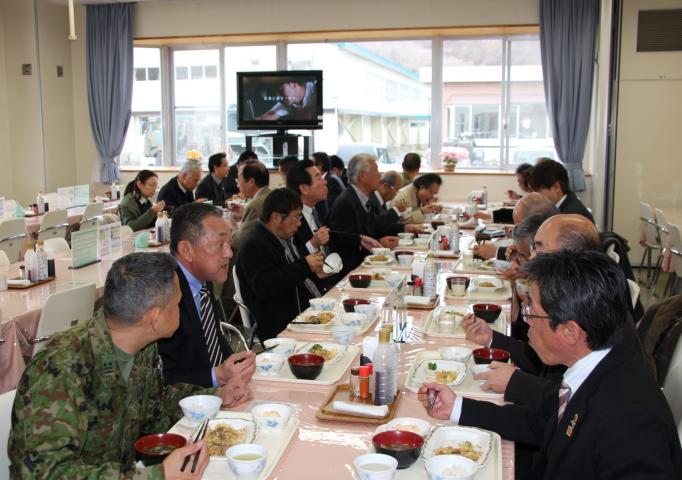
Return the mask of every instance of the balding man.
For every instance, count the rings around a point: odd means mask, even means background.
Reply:
[[[532,192],[521,198],[514,208],[512,214],[512,218],[515,225],[519,224],[526,218],[531,215],[538,214],[546,214],[548,215],[558,213],[558,210],[551,201],[539,193]],[[506,259],[506,246],[499,247],[494,244],[484,244],[482,245],[474,245],[473,250],[474,254],[479,257],[485,259],[493,258]]]
[[[183,164],[178,175],[170,179],[159,191],[158,200],[165,202],[166,210],[172,213],[177,208],[182,205],[195,201],[194,190],[197,186],[201,178],[201,165],[198,161],[188,160]]]
[[[402,214],[406,210],[407,206],[404,202],[397,202],[391,204],[402,184],[402,179],[399,173],[395,171],[387,171],[381,177],[378,188],[373,193],[372,200],[376,200],[376,203],[380,210],[381,214],[381,218],[389,222],[399,222]]]
[[[599,246],[600,238],[597,230],[594,224],[585,217],[577,214],[563,214],[550,218],[542,224],[535,235],[533,242],[531,242],[531,251],[537,254],[555,251],[561,249],[573,251],[596,250]]]

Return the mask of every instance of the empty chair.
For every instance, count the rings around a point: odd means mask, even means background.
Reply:
[[[680,283],[680,278],[682,278],[682,236],[679,227],[674,224],[668,224],[670,239],[671,263],[671,271],[664,292],[664,296],[671,295],[675,295],[679,289]]]
[[[90,228],[96,228],[98,224],[98,218],[103,215],[104,211],[104,205],[101,203],[92,203],[87,205],[83,213],[82,218],[80,222],[80,229],[82,230]]]
[[[0,266],[6,266],[10,265],[11,262],[10,262],[8,257],[6,253],[2,250],[0,250]]]
[[[676,365],[668,374],[665,385],[663,388],[663,392],[672,412],[675,423],[678,429],[678,434],[682,442],[682,365]]]
[[[657,226],[660,243],[662,249],[669,248],[670,244],[670,238],[668,222],[664,212],[656,207],[655,212],[655,218]],[[664,256],[662,253],[659,257],[659,262],[652,281],[652,290],[651,292],[652,296],[656,296],[655,292],[662,268],[664,260]]]
[[[646,261],[648,287],[650,286],[656,273],[652,271],[653,264],[652,259],[653,253],[655,250],[658,254],[656,261],[657,268],[660,264],[662,249],[658,233],[658,229],[653,210],[649,204],[640,201],[640,219],[642,222],[642,226],[644,233],[644,249],[642,258],[640,262],[640,272],[637,280],[641,281],[641,273]]]
[[[50,210],[58,210],[59,208],[59,194],[56,192],[50,192],[52,193],[47,193],[43,195],[44,198],[46,203],[47,203]]]
[[[72,255],[70,246],[67,241],[63,238],[54,238],[45,240],[44,245],[45,251],[49,250],[53,253],[55,258],[68,258]]]
[[[0,221],[0,248],[7,256],[11,264],[20,261],[24,241],[26,236],[26,231],[25,220],[21,218]]]
[[[0,447],[0,476],[2,478],[8,478],[9,467],[10,463],[7,454],[7,447],[9,434],[11,427],[11,414],[15,396],[17,390],[12,390],[0,395]]]
[[[49,295],[42,310],[35,338],[29,339],[29,343],[34,345],[33,353],[35,354],[54,334],[72,327],[93,317],[96,290],[94,282],[83,285]]]
[[[38,234],[38,240],[46,240],[50,238],[66,238],[68,223],[67,210],[57,210],[55,211],[50,211],[45,214],[42,220]]]
[[[234,302],[238,305],[244,329],[250,337],[248,346],[251,347],[256,338],[256,320],[252,316],[251,312],[242,299],[239,279],[235,268],[233,268],[232,272],[235,289],[235,293],[233,298]]]

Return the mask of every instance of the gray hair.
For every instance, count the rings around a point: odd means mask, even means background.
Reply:
[[[384,173],[381,177],[380,182],[385,183],[395,188],[400,188],[402,185],[402,180],[400,174],[393,170],[391,170]]]
[[[193,160],[187,160],[182,166],[179,172],[180,175],[185,175],[190,174],[197,170],[201,170],[201,163],[197,161]]]
[[[347,168],[348,172],[348,178],[350,183],[356,185],[359,174],[363,172],[368,172],[370,168],[370,162],[372,159],[375,163],[377,161],[377,157],[371,154],[365,153],[360,153],[353,156],[350,161]]]
[[[532,240],[537,231],[544,222],[546,220],[556,214],[549,212],[551,213],[539,213],[530,215],[527,217],[520,223],[514,226],[512,233],[512,239],[516,244]]]
[[[115,261],[109,271],[105,282],[103,300],[103,309],[105,317],[113,320],[122,325],[132,325],[138,322],[146,312],[155,307],[166,306],[176,292],[173,280],[175,274],[176,264],[170,255],[163,253],[147,253],[139,252],[129,254]]]

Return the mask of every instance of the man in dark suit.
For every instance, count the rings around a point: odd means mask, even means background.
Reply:
[[[582,215],[594,223],[593,216],[580,200],[574,192],[570,190],[568,176],[566,169],[561,163],[550,159],[543,159],[536,164],[531,171],[528,181],[533,191],[540,193],[550,199],[559,210],[560,213],[569,213]]]
[[[232,255],[228,225],[222,218],[222,212],[215,207],[201,203],[190,203],[177,209],[171,227],[171,251],[177,262],[177,271],[182,297],[179,304],[180,316],[179,327],[172,337],[158,342],[163,364],[163,372],[167,383],[189,383],[206,387],[230,384],[246,385],[255,371],[255,356],[249,352],[233,353],[228,343],[221,333],[219,322],[225,321],[222,309],[213,294],[213,283],[226,281],[229,259]]]
[[[228,199],[235,195],[240,193],[238,186],[238,170],[241,165],[249,160],[258,161],[258,157],[256,153],[250,150],[246,150],[240,154],[236,162],[232,165],[229,168],[227,176],[223,180],[223,186]]]
[[[400,222],[402,213],[406,210],[407,206],[404,202],[396,202],[390,205],[389,204],[396,196],[398,191],[401,187],[402,183],[401,175],[395,171],[388,171],[381,175],[378,189],[373,192],[371,199],[375,201],[380,210],[380,218],[388,222],[395,223]]]
[[[262,341],[276,336],[285,329],[289,322],[309,306],[309,299],[320,296],[320,292],[313,281],[315,277],[322,278],[326,276],[322,271],[324,257],[323,253],[314,253],[303,256],[298,253],[291,239],[300,226],[302,217],[302,205],[299,195],[289,188],[279,188],[272,191],[264,201],[260,220],[244,239],[237,255],[235,266],[243,300],[255,318],[258,337]]]
[[[312,158],[316,166],[320,171],[327,184],[328,192],[327,198],[326,211],[329,212],[339,195],[344,192],[346,188],[342,180],[331,171],[331,161],[326,152],[316,152],[312,154]]]
[[[311,160],[302,160],[292,167],[287,174],[287,187],[300,194],[302,205],[302,214],[301,225],[293,237],[294,244],[302,257],[314,253],[321,252],[326,256],[330,253],[340,250],[354,250],[358,251],[363,248],[367,250],[382,245],[372,238],[355,233],[339,232],[331,232],[322,220],[316,210],[315,205],[327,198],[327,185],[319,170]],[[316,282],[324,291],[338,281],[340,277],[336,276]],[[346,268],[342,272],[345,276]]]
[[[225,152],[217,153],[210,156],[208,162],[209,173],[201,181],[198,185],[196,191],[196,197],[203,198],[212,201],[214,206],[220,207],[224,206],[227,199],[227,195],[223,186],[223,180],[227,174],[228,170],[227,158]]]
[[[426,383],[419,391],[431,416],[465,425],[472,425],[496,431],[505,438],[540,449],[524,478],[541,479],[607,479],[676,478],[682,470],[682,451],[672,415],[663,395],[643,363],[618,341],[627,317],[626,279],[618,266],[601,252],[559,252],[538,255],[523,268],[531,283],[528,306],[524,310],[524,319],[529,325],[530,343],[544,364],[567,366],[561,386],[549,385],[534,404],[501,406],[486,402],[463,399],[446,386]]]
[[[178,175],[170,179],[161,189],[158,196],[158,201],[165,201],[165,209],[172,213],[180,206],[195,201],[194,190],[196,188],[201,176],[201,165],[198,161],[188,160],[183,164]]]
[[[381,213],[375,202],[371,198],[379,184],[380,178],[375,156],[368,154],[357,154],[350,161],[348,167],[349,179],[351,186],[338,197],[330,212],[328,223],[333,230],[364,235],[378,240],[381,245],[388,248],[392,248],[398,245],[398,233],[406,231],[418,234],[419,228],[415,225],[405,225],[380,218]],[[344,260],[344,266],[354,269],[361,264],[367,253],[364,249],[349,249],[343,248],[339,250]]]

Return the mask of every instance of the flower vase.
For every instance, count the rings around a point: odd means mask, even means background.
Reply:
[[[443,165],[443,168],[445,172],[454,172],[455,170],[455,164],[447,163]]]

